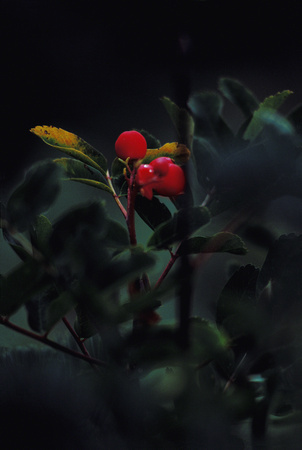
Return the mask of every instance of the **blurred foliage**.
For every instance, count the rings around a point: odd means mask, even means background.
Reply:
[[[20,258],[20,264],[0,277],[0,306],[1,324],[12,327],[10,316],[25,306],[30,336],[49,345],[48,333],[70,313],[74,315],[74,325],[67,325],[77,346],[87,361],[69,362],[78,390],[89,372],[95,396],[108,414],[110,429],[106,436],[104,412],[91,413],[89,419],[98,431],[98,442],[107,443],[115,437],[117,448],[231,448],[244,448],[242,440],[234,433],[242,420],[250,420],[254,439],[264,439],[270,411],[285,411],[280,419],[288,420],[288,413],[283,403],[273,407],[277,392],[285,392],[292,411],[301,408],[302,292],[302,238],[292,233],[274,240],[272,231],[262,226],[261,216],[272,200],[287,195],[302,198],[301,132],[302,110],[300,106],[286,117],[277,111],[292,92],[287,90],[258,101],[252,92],[236,80],[223,78],[219,82],[219,92],[198,92],[190,97],[187,108],[180,108],[166,96],[161,100],[176,129],[179,142],[161,145],[157,138],[142,129],[149,147],[144,163],[162,155],[171,157],[185,169],[187,183],[186,193],[178,198],[171,198],[171,207],[156,196],[150,201],[136,193],[134,204],[130,206],[129,181],[125,175],[130,166],[114,157],[109,165],[103,154],[72,133],[54,127],[38,126],[30,130],[46,143],[65,153],[67,157],[46,161],[32,167],[1,209],[1,223],[4,239]],[[239,232],[243,223],[245,234],[269,252],[261,268],[246,264],[233,272],[217,299],[216,321],[192,316],[192,300],[195,288],[193,276],[202,265],[206,255],[223,252],[243,256],[249,251]],[[111,195],[124,214],[125,223],[111,219],[103,201],[88,202],[64,213],[51,223],[46,212],[59,196],[61,180],[66,178],[101,190],[100,196]],[[129,214],[132,207],[150,229],[150,234],[142,244],[134,245],[129,236]],[[241,110],[244,119],[236,134],[231,130],[222,114],[225,97]],[[161,304],[174,300],[178,316],[173,324],[160,323]],[[211,221],[226,212],[232,215],[234,221],[211,235]],[[170,257],[167,267],[160,267],[159,251],[167,252]],[[91,358],[97,358],[102,368],[95,373],[87,363],[96,364]],[[258,377],[261,392],[255,387],[254,377]],[[157,283],[150,282],[149,276],[159,276]],[[251,216],[256,217],[258,224],[248,222]],[[204,196],[202,205],[195,199]],[[4,352],[1,358],[8,362]]]

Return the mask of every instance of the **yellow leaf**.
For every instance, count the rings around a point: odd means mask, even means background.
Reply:
[[[106,173],[107,162],[105,157],[93,147],[77,135],[62,129],[51,126],[46,126],[44,125],[35,127],[29,130],[42,139],[47,144],[54,147],[75,158],[89,164],[104,173]]]
[[[148,149],[145,157],[142,162],[144,164],[148,164],[153,160],[157,158],[162,156],[169,157],[174,160],[175,163],[179,165],[183,164],[187,162],[190,156],[190,151],[184,144],[180,144],[176,142],[168,143],[157,149]]]

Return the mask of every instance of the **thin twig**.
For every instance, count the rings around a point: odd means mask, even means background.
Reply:
[[[123,205],[122,204],[119,197],[116,192],[113,185],[111,177],[109,171],[107,171],[106,176],[110,189],[111,187],[113,197],[120,209],[125,219],[126,217],[127,219],[127,212]]]
[[[65,325],[77,344],[83,354],[90,357],[90,355],[85,346],[83,342],[75,331],[66,317],[63,317],[62,320]]]
[[[23,335],[33,339],[50,347],[63,352],[63,353],[68,354],[79,359],[81,359],[89,363],[89,364],[93,364],[99,366],[108,366],[108,364],[103,361],[84,354],[73,350],[65,346],[47,338],[47,336],[43,336],[33,332],[25,329],[9,321],[6,317],[0,316],[0,323],[6,327],[11,329]]]

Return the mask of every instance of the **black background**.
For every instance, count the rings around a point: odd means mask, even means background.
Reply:
[[[285,2],[244,1],[240,2],[210,0],[204,1],[156,0],[151,2],[121,1],[102,2],[82,1],[2,0],[3,45],[2,118],[1,173],[2,194],[5,198],[12,186],[22,178],[24,171],[32,162],[52,155],[43,143],[27,130],[36,125],[52,125],[66,129],[79,135],[113,159],[115,138],[125,129],[145,128],[164,142],[173,139],[174,130],[158,98],[167,95],[180,105],[184,106],[190,91],[216,89],[219,76],[232,76],[246,84],[261,99],[282,89],[292,89],[296,94],[289,100],[288,108],[302,101],[301,70],[301,2],[292,0]],[[236,123],[237,113],[226,104],[226,113],[231,124]]]

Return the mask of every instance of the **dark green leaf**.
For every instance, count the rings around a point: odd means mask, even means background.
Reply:
[[[74,247],[77,239],[82,237],[85,239],[86,236],[96,236],[104,238],[107,234],[108,230],[108,224],[107,215],[102,205],[98,202],[94,202],[87,206],[78,207],[72,211],[69,212],[54,224],[53,228],[53,232],[50,239],[50,243],[52,250],[55,254],[64,254],[67,248]]]
[[[127,229],[124,227],[118,222],[114,220],[109,219],[108,222],[108,229],[107,234],[104,239],[105,239],[106,244],[108,247],[121,248],[128,247],[130,243],[129,240],[129,235]]]
[[[28,253],[22,246],[14,244],[10,244],[10,246],[21,260],[23,261],[27,261],[27,260],[31,259],[31,257]]]
[[[35,217],[49,208],[58,196],[60,189],[60,180],[61,170],[54,162],[44,162],[34,166],[26,175],[24,182],[14,191],[8,201],[7,209],[10,225],[17,228],[20,231],[24,231],[35,218]]]
[[[181,256],[189,254],[194,254],[206,252],[208,253],[217,252],[227,252],[242,255],[246,254],[247,250],[243,242],[239,236],[228,232],[221,232],[209,237],[194,237],[189,239],[182,242],[177,252],[178,255]]]
[[[17,238],[20,236],[13,235],[5,229],[2,230],[2,231],[4,239],[8,242],[10,246],[22,261],[26,261],[32,258],[27,250],[24,249]]]
[[[290,234],[281,236],[270,249],[260,272],[257,285],[257,291],[260,298],[260,302],[265,308],[272,321],[271,325],[272,329],[280,326],[295,329],[294,323],[298,320],[299,322],[302,312],[302,304],[301,300],[302,284],[301,274],[302,268],[302,236],[298,236],[294,234]]]
[[[131,281],[144,272],[145,272],[153,266],[155,262],[155,258],[149,253],[147,253],[138,247],[129,251],[128,250],[121,253],[114,258],[100,271],[96,270],[95,272],[90,274],[90,275],[100,289],[107,293],[117,289],[122,286],[128,281]]]
[[[296,132],[301,136],[302,134],[302,104],[301,104],[293,110],[287,117],[288,121],[292,124]]]
[[[281,107],[284,102],[292,92],[288,90],[285,90],[274,95],[268,97],[259,105],[258,109],[254,112],[253,117],[246,130],[243,137],[247,140],[254,140],[259,134],[262,130],[264,126],[265,122],[263,121],[268,121],[270,117],[270,114],[275,112]],[[272,115],[271,118],[276,117]]]
[[[155,137],[147,131],[142,129],[141,130],[137,129],[136,131],[140,132],[145,138],[147,143],[147,148],[150,149],[159,148],[161,145],[160,141]]]
[[[160,250],[168,247],[175,243],[184,239],[210,221],[210,214],[208,209],[204,207],[192,207],[180,210],[176,213],[175,213],[171,219],[159,225],[151,236],[148,241],[148,246],[157,250]]]
[[[80,304],[76,306],[76,312],[77,316],[74,325],[75,330],[78,335],[82,338],[89,338],[95,335],[98,331],[96,327],[89,318],[89,314],[87,312],[86,308]]]
[[[190,149],[192,145],[192,141],[194,133],[194,121],[192,117],[189,112],[185,109],[179,107],[167,97],[163,97],[161,100],[171,119],[176,129],[178,134],[179,142],[186,145]]]
[[[53,328],[55,324],[61,320],[65,315],[75,307],[76,301],[72,293],[68,291],[63,291],[60,295],[50,302],[45,312],[45,331],[48,332]]]
[[[229,100],[240,108],[246,118],[251,117],[253,113],[258,107],[259,103],[251,91],[249,90],[237,80],[228,78],[221,78],[219,81],[219,88],[223,95]]]
[[[43,215],[40,215],[35,218],[31,235],[32,239],[32,244],[39,250],[43,253],[47,252],[49,240],[53,230],[52,225],[48,218]]]
[[[114,184],[115,188],[121,190],[122,186],[125,182],[125,177],[124,172],[125,168],[125,164],[117,158],[115,158],[112,163],[111,170],[111,174]]]
[[[89,165],[81,161],[77,160],[73,158],[58,158],[53,161],[60,166],[64,171],[66,176],[73,179],[76,178],[93,180],[101,182],[107,181],[105,178],[100,171]]]
[[[216,317],[217,323],[223,327],[234,341],[234,352],[241,355],[248,351],[265,344],[269,330],[267,319],[256,300],[256,287],[259,270],[253,266],[247,265],[234,273],[222,291],[217,304],[217,313]]]
[[[111,188],[107,185],[101,182],[93,180],[80,178],[70,178],[70,181],[74,181],[91,186],[104,191],[108,192],[112,194],[113,192]]]
[[[131,335],[128,340],[127,346],[130,351],[131,359],[132,363],[141,367],[145,367],[149,369],[156,366],[157,368],[159,364],[164,364],[168,365],[179,360],[180,356],[180,349],[177,344],[176,331],[174,328],[166,326],[156,326],[136,333]]]
[[[195,137],[194,140],[194,146],[193,155],[195,160],[196,166],[197,177],[199,182],[202,187],[206,188],[213,187],[214,182],[214,178],[221,164],[221,159],[219,155],[215,149],[210,142],[205,139],[201,137]]]
[[[45,324],[46,320],[45,319],[46,311],[49,305],[58,295],[57,289],[52,285],[45,290],[38,293],[34,295],[27,301],[25,305],[27,312],[27,318],[28,324],[32,330],[41,333],[46,331]]]
[[[201,92],[191,96],[189,100],[188,105],[193,115],[195,122],[195,136],[207,139],[219,153],[226,154],[234,151],[235,143],[233,133],[222,118],[221,115],[223,106],[223,102],[221,96],[214,92]]]
[[[10,315],[16,312],[18,309],[35,295],[45,289],[49,285],[50,281],[48,277],[46,276],[42,266],[33,260],[30,260],[19,266],[11,272],[10,272],[8,276],[0,279],[0,293],[1,291],[0,300],[0,315]]]
[[[154,230],[157,226],[171,218],[171,214],[169,210],[165,204],[161,203],[157,197],[153,197],[151,201],[140,195],[137,195],[135,201],[135,207],[136,211],[149,227]]]
[[[217,305],[216,320],[218,324],[222,324],[225,319],[230,315],[236,314],[238,307],[250,304],[254,304],[256,300],[256,287],[259,271],[260,270],[251,265],[245,266],[236,271],[225,286],[219,298]]]
[[[190,337],[190,356],[195,364],[202,363],[208,360],[217,360],[222,362],[223,356],[227,359],[229,364],[233,361],[229,352],[230,343],[230,339],[223,331],[218,329],[214,324],[207,320],[199,318],[195,318],[190,320],[190,329],[189,333]]]

